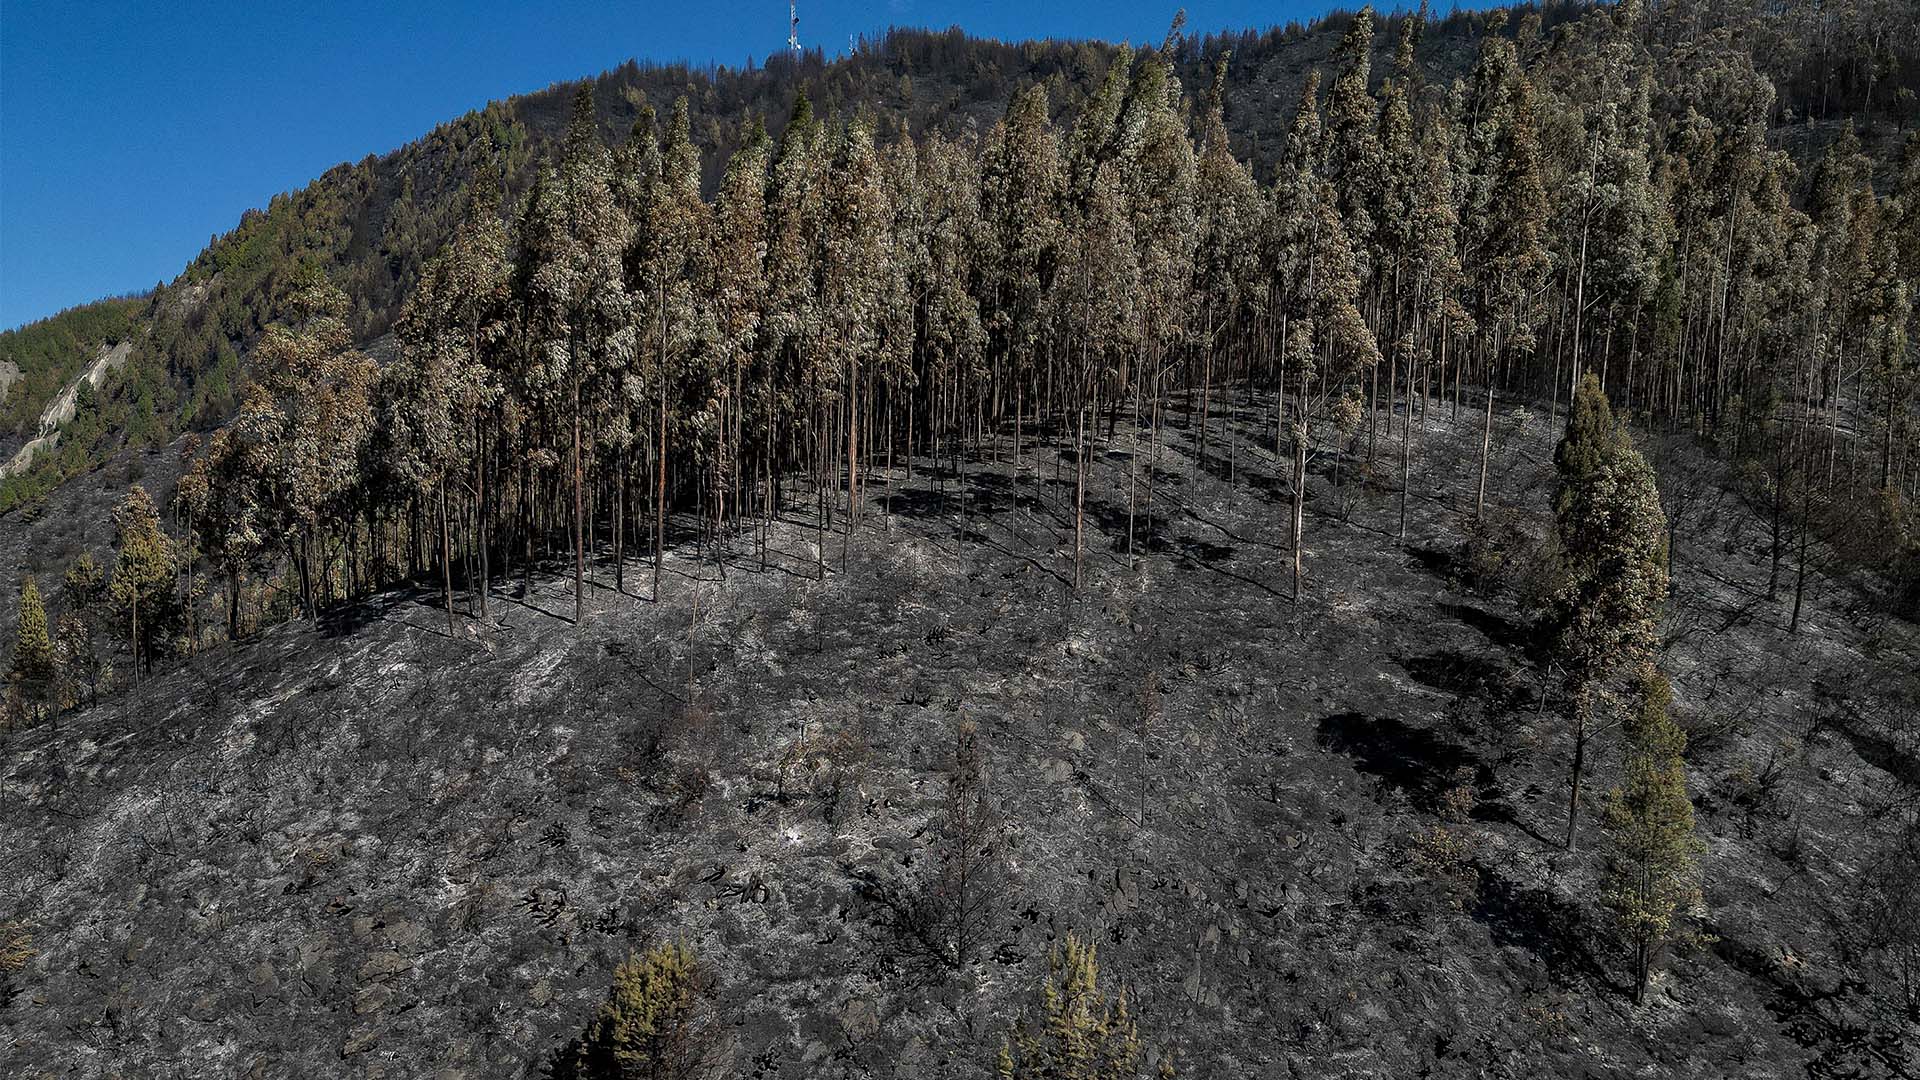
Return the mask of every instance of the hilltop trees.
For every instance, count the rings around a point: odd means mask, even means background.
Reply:
[[[748,511],[760,520],[759,556],[796,480],[813,500],[815,574],[824,578],[830,524],[848,563],[873,483],[937,460],[942,508],[973,452],[1000,460],[1010,435],[1025,538],[1073,562],[1062,583],[1085,591],[1105,513],[1093,473],[1126,453],[1128,565],[1164,472],[1163,414],[1183,394],[1205,468],[1222,429],[1231,479],[1248,409],[1258,410],[1287,521],[1292,596],[1305,600],[1313,475],[1329,449],[1337,483],[1354,439],[1400,422],[1429,424],[1432,403],[1484,394],[1478,477],[1430,494],[1474,523],[1485,517],[1496,394],[1559,401],[1590,374],[1626,421],[1693,429],[1737,460],[1769,538],[1771,597],[1786,566],[1801,600],[1852,512],[1897,522],[1911,497],[1912,332],[1920,150],[1882,196],[1862,142],[1839,127],[1805,178],[1771,136],[1776,92],[1741,47],[1721,41],[1674,49],[1657,32],[1666,14],[1629,3],[1563,22],[1549,40],[1492,15],[1475,25],[1472,68],[1445,84],[1421,63],[1425,16],[1404,17],[1391,67],[1374,63],[1375,32],[1393,23],[1364,10],[1348,20],[1324,71],[1310,70],[1282,139],[1238,120],[1241,66],[1218,41],[1088,53],[1084,75],[1012,88],[999,121],[977,137],[954,115],[898,117],[797,98],[776,146],[756,118],[720,119],[698,93],[678,99],[662,124],[644,99],[575,94],[563,137],[546,146],[497,114],[449,150],[458,177],[438,199],[446,240],[433,252],[411,242],[427,196],[407,185],[385,225],[406,302],[368,314],[313,259],[280,265],[244,364],[236,355],[196,398],[238,397],[239,414],[195,451],[175,502],[189,576],[208,563],[223,580],[229,635],[241,633],[243,596],[304,611],[404,579],[432,579],[453,624],[457,588],[484,614],[496,568],[568,554],[578,619],[594,552],[607,540],[618,590],[634,543],[651,549],[657,595],[669,538],[685,523],[703,551]],[[1618,644],[1591,533],[1576,523],[1556,629],[1579,702],[1626,676],[1634,649]],[[1414,501],[1422,439],[1401,431],[1401,506]],[[299,246],[272,214],[232,241]],[[242,253],[224,242],[207,271],[235,275]],[[1606,499],[1583,478],[1568,512]],[[1214,83],[1193,101],[1182,81],[1211,68]],[[632,130],[612,149],[604,135],[615,117]],[[717,178],[702,154],[734,151]],[[1035,452],[1059,470],[1050,488]]]

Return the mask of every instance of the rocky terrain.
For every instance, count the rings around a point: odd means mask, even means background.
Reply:
[[[121,341],[112,346],[102,346],[93,360],[76,380],[65,387],[44,409],[39,420],[38,434],[26,442],[6,461],[0,464],[0,477],[21,472],[29,467],[38,452],[57,445],[61,426],[72,420],[75,414],[82,381],[97,392],[111,374],[126,362],[132,351],[132,341]],[[9,381],[0,373],[0,391],[4,390]]]
[[[669,557],[659,596],[638,564],[619,593],[605,560],[592,566],[585,625],[571,625],[570,580],[507,582],[451,637],[436,596],[400,594],[257,635],[8,742],[0,769],[0,917],[30,922],[35,954],[0,993],[0,1069],[6,1076],[530,1077],[586,1019],[618,960],[650,940],[685,939],[716,975],[729,1077],[986,1076],[1006,1021],[1036,987],[1049,945],[1070,928],[1098,939],[1106,969],[1125,981],[1149,1047],[1191,1077],[1913,1076],[1915,1033],[1860,968],[1842,930],[1853,877],[1916,775],[1911,733],[1920,629],[1880,614],[1848,582],[1815,580],[1798,635],[1785,634],[1785,600],[1767,602],[1760,526],[1711,488],[1679,522],[1665,663],[1693,741],[1689,773],[1706,843],[1706,939],[1669,957],[1641,1008],[1593,901],[1598,830],[1590,807],[1583,848],[1561,851],[1568,746],[1512,588],[1489,582],[1462,553],[1477,471],[1479,419],[1435,410],[1419,433],[1407,540],[1397,540],[1398,497],[1364,470],[1364,432],[1333,489],[1331,455],[1318,462],[1307,522],[1307,595],[1289,601],[1284,479],[1259,440],[1271,421],[1264,402],[1240,405],[1230,447],[1217,418],[1204,461],[1190,429],[1169,429],[1136,570],[1125,565],[1127,457],[1119,450],[1095,463],[1085,590],[1071,594],[1072,452],[1057,445],[949,470],[876,477],[848,559],[829,532],[826,580],[815,582],[812,520],[780,521],[765,566],[744,537],[724,562],[684,544]],[[956,973],[915,944],[903,901],[923,886],[957,720],[979,724],[1009,885],[995,897],[986,945]],[[1502,406],[1489,510],[1516,552],[1545,525],[1555,423]],[[1437,874],[1420,841],[1468,787],[1467,855]],[[1663,470],[1714,468],[1683,445],[1662,452]],[[1602,739],[1592,789],[1610,782],[1613,747]],[[1382,432],[1375,468],[1388,476],[1397,438]]]

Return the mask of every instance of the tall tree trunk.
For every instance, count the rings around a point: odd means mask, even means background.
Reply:
[[[1411,369],[1408,374],[1407,414],[1401,426],[1401,485],[1398,527],[1398,541],[1404,545],[1406,538],[1410,481],[1410,434],[1414,422],[1413,375]]]
[[[625,510],[627,490],[629,483],[625,460],[626,449],[623,445],[616,453],[615,459],[614,494],[613,551],[616,591],[624,594],[624,565],[626,522]]]
[[[1580,805],[1585,756],[1589,737],[1589,716],[1592,705],[1592,690],[1583,677],[1573,696],[1574,716],[1574,752],[1571,770],[1567,823],[1563,845],[1569,851],[1574,850]]]
[[[842,560],[843,573],[847,568],[850,552],[851,535],[855,525],[858,508],[859,449],[858,435],[860,423],[859,402],[859,371],[857,359],[850,358],[849,398],[846,409],[847,423],[848,503],[843,535]],[[1016,461],[1019,448],[1016,442]]]
[[[572,441],[573,526],[576,561],[575,586],[575,625],[583,621],[583,593],[584,573],[583,468],[581,450],[580,382],[576,354],[572,384]]]
[[[1487,374],[1486,402],[1483,431],[1483,440],[1474,513],[1474,520],[1477,525],[1482,516],[1488,481],[1494,397],[1494,390],[1491,370]]]
[[[1292,598],[1297,604],[1301,595],[1303,570],[1303,547],[1304,503],[1307,481],[1308,444],[1310,439],[1308,409],[1309,382],[1303,377],[1299,398],[1299,420],[1295,432],[1294,486],[1291,517],[1292,549]]]
[[[1789,635],[1796,635],[1801,616],[1807,578],[1808,554],[1810,527],[1809,516],[1803,495],[1801,518],[1794,600],[1789,625]]]
[[[448,630],[450,638],[456,637],[451,570],[452,562],[447,503],[446,481],[442,475],[439,494],[439,507],[441,542],[441,561],[443,572],[443,600],[446,611]]]
[[[654,541],[653,597],[656,601],[660,598],[661,580],[664,558],[667,492],[668,418],[667,395],[663,369],[657,420],[657,436]]]

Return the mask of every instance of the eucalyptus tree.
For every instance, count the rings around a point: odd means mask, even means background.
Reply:
[[[911,461],[915,394],[920,385],[920,324],[924,291],[928,286],[929,231],[927,177],[919,162],[921,153],[902,120],[881,155],[886,196],[889,257],[882,268],[878,362],[868,368],[871,391],[866,395],[867,415],[879,424],[877,439],[884,439],[885,486],[884,515],[890,529],[894,470],[902,417],[907,422],[904,460]],[[868,461],[874,461],[883,449],[871,438],[866,445]]]
[[[602,453],[612,455],[612,533],[616,591],[624,592],[626,557],[632,514],[628,505],[637,487],[652,494],[653,461],[659,445],[660,411],[658,407],[662,321],[665,315],[664,264],[667,255],[655,225],[660,216],[658,203],[666,195],[665,167],[657,115],[650,102],[643,102],[626,139],[615,155],[612,192],[630,227],[622,260],[635,345],[610,383],[617,389],[611,402],[611,414],[598,430]],[[648,537],[655,536],[659,519],[657,513],[646,516]],[[657,503],[656,493],[645,499],[651,508]]]
[[[978,159],[970,144],[945,139],[936,133],[929,135],[917,160],[923,175],[920,185],[924,239],[923,283],[915,288],[921,369],[930,389],[924,404],[934,459],[940,459],[942,435],[953,436],[951,417],[985,375],[986,325],[978,292],[973,288],[981,249],[975,241],[982,229]]]
[[[1250,323],[1249,310],[1265,298],[1258,284],[1258,242],[1264,207],[1250,168],[1238,160],[1232,152],[1224,115],[1227,70],[1230,57],[1223,56],[1216,65],[1213,86],[1208,99],[1194,181],[1194,219],[1199,234],[1192,257],[1194,271],[1193,294],[1201,300],[1200,348],[1202,352],[1200,454],[1205,457],[1215,358],[1223,343],[1241,339],[1241,331]],[[1228,378],[1236,370],[1228,356]]]
[[[623,266],[630,223],[612,194],[612,158],[599,136],[591,90],[584,88],[575,96],[565,146],[558,166],[535,190],[522,240],[524,315],[531,354],[530,386],[544,415],[564,418],[570,428],[569,471],[574,558],[575,622],[583,618],[586,519],[584,503],[586,456],[584,441],[610,406],[609,374],[625,370],[636,348],[633,308]]]
[[[327,546],[342,547],[366,470],[377,374],[375,363],[355,347],[345,320],[349,301],[337,287],[311,276],[295,286],[285,303],[291,320],[271,326],[253,352],[254,376],[220,450],[233,458],[224,472],[247,507],[235,541],[245,548],[265,547],[279,540],[297,574],[302,608],[310,616],[317,609],[315,571],[328,572],[335,554]]]
[[[1065,263],[1067,270],[1057,291],[1066,335],[1073,351],[1073,383],[1075,456],[1073,586],[1077,592],[1083,580],[1085,495],[1090,476],[1093,434],[1089,425],[1097,426],[1097,402],[1098,386],[1113,376],[1134,352],[1141,330],[1138,308],[1140,294],[1139,246],[1129,216],[1121,163],[1112,160],[1100,168],[1069,232]],[[1130,479],[1128,556],[1132,555],[1132,483]]]
[[[662,147],[658,194],[650,201],[648,218],[635,231],[647,234],[652,257],[645,275],[651,300],[645,324],[634,329],[650,343],[651,366],[647,373],[655,394],[654,595],[658,598],[664,558],[667,522],[670,436],[677,434],[696,473],[717,462],[721,429],[720,397],[725,383],[724,357],[720,355],[713,294],[711,247],[713,231],[712,208],[702,199],[700,154],[692,142],[688,101],[677,98]],[[717,486],[709,480],[704,490],[717,499]]]
[[[497,214],[497,199],[488,176],[483,178],[449,243],[425,267],[421,279],[405,305],[395,330],[401,345],[398,361],[382,372],[380,400],[381,430],[392,459],[382,463],[420,496],[437,499],[443,591],[450,634],[453,630],[453,555],[449,489],[459,487],[479,536],[467,546],[478,554],[477,604],[482,615],[486,611],[487,539],[485,531],[490,417],[505,389],[501,380],[503,348],[511,332],[511,272],[507,259],[507,234]]]
[[[881,354],[881,329],[892,274],[893,242],[887,180],[866,121],[856,119],[840,133],[825,180],[819,278],[826,361],[840,389],[832,398],[844,428],[847,503],[842,541],[842,566],[848,561],[852,531],[859,522],[861,498],[859,463],[863,371],[877,362]]]
[[[1513,42],[1490,29],[1484,38],[1462,105],[1465,164],[1462,207],[1462,264],[1468,269],[1478,348],[1486,391],[1480,474],[1473,517],[1477,523],[1483,511],[1491,443],[1493,397],[1499,362],[1532,347],[1540,315],[1539,304],[1550,264],[1546,241],[1548,209],[1537,140],[1531,88],[1520,69]]]
[[[1049,345],[1046,337],[1049,303],[1062,242],[1060,213],[1064,183],[1060,149],[1048,115],[1047,88],[1036,83],[1015,94],[1004,118],[989,133],[982,156],[980,210],[983,239],[979,268],[982,306],[989,334],[993,384],[986,418],[995,425],[995,443],[1007,396],[1011,395],[1015,414],[1014,459],[1018,465],[1030,383],[1039,358]]]
[[[747,434],[747,376],[761,347],[761,319],[766,300],[767,218],[766,196],[771,144],[763,125],[757,118],[745,142],[729,160],[714,202],[712,258],[712,295],[715,359],[725,377],[725,471],[729,497],[728,513],[737,520],[740,516]]]
[[[1193,259],[1198,236],[1195,200],[1197,161],[1182,114],[1183,96],[1169,59],[1173,42],[1171,33],[1161,49],[1143,57],[1135,67],[1119,116],[1116,146],[1136,249],[1138,286],[1135,310],[1138,320],[1135,394],[1144,393],[1153,404],[1153,458],[1157,463],[1160,446],[1160,413],[1170,354],[1184,344],[1192,313]],[[1154,503],[1151,468],[1145,495],[1150,523]]]
[[[817,430],[817,411],[811,404],[819,394],[822,311],[815,284],[823,194],[824,134],[803,91],[798,97],[773,162],[766,203],[767,225],[766,298],[761,317],[756,411],[768,457],[769,490],[761,536],[762,562],[767,556],[767,527],[780,508],[780,474],[794,461],[793,449],[802,442],[791,429],[804,426],[810,436]],[[824,494],[816,491],[819,547],[824,548]],[[819,487],[821,463],[816,453],[803,461]],[[817,437],[807,440],[817,451]],[[817,570],[823,565],[823,555],[818,555]]]
[[[107,585],[108,597],[126,614],[134,680],[137,685],[143,667],[149,667],[157,629],[165,625],[175,601],[172,588],[176,557],[175,543],[163,530],[156,507],[144,487],[133,484],[113,512],[115,559]]]
[[[1377,284],[1376,230],[1383,222],[1384,174],[1377,105],[1370,89],[1374,13],[1370,4],[1354,14],[1331,59],[1337,71],[1330,89],[1325,118],[1324,143],[1320,149],[1321,175],[1330,182],[1336,197],[1336,206],[1356,254],[1356,270],[1365,289]]]

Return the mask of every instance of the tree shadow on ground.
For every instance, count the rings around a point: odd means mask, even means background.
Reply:
[[[1753,980],[1769,997],[1764,1005],[1788,1038],[1817,1055],[1804,1066],[1810,1078],[1913,1077],[1914,1052],[1898,1029],[1899,1020],[1887,1023],[1860,1006],[1874,1004],[1868,985],[1845,977],[1832,987],[1815,986],[1778,962],[1778,952],[1737,935],[1716,931],[1711,953]]]
[[[1171,517],[1163,508],[1149,519],[1142,506],[1136,506],[1133,518],[1134,551],[1158,554],[1176,553],[1210,566],[1232,557],[1238,552],[1236,547],[1196,539],[1171,531]],[[1087,518],[1094,527],[1113,540],[1115,550],[1125,552],[1128,523],[1128,506],[1123,502],[1091,500],[1086,505]]]
[[[1445,581],[1450,581],[1456,576],[1458,569],[1458,552],[1436,547],[1411,547],[1406,550],[1409,557],[1408,565],[1426,572]]]
[[[1318,739],[1322,747],[1349,755],[1356,769],[1369,774],[1404,792],[1417,808],[1429,813],[1439,812],[1442,794],[1457,785],[1464,771],[1477,790],[1491,789],[1497,781],[1492,769],[1464,747],[1432,732],[1389,717],[1370,717],[1357,712],[1329,715],[1318,722]]]
[[[315,620],[316,627],[323,636],[331,638],[344,637],[355,633],[374,622],[387,620],[396,609],[411,607],[433,608],[444,618],[445,606],[442,592],[437,588],[431,590],[420,586],[398,588],[360,601],[323,610]],[[423,626],[404,619],[409,625],[444,637],[449,636],[444,627]]]
[[[1514,620],[1493,613],[1479,607],[1463,604],[1443,603],[1438,606],[1444,614],[1478,631],[1492,644],[1538,664],[1543,660],[1543,636]]]
[[[1493,942],[1500,946],[1517,946],[1532,952],[1543,964],[1549,977],[1556,985],[1567,986],[1583,981],[1623,994],[1630,991],[1609,977],[1589,949],[1597,930],[1578,905],[1546,889],[1521,886],[1500,875],[1495,869],[1476,860],[1475,865],[1482,879],[1471,917],[1486,927]]]
[[[1458,696],[1469,697],[1494,709],[1518,709],[1533,703],[1535,696],[1521,681],[1510,666],[1488,658],[1453,649],[1444,649],[1435,652],[1395,659],[1415,681],[1434,689]]]

